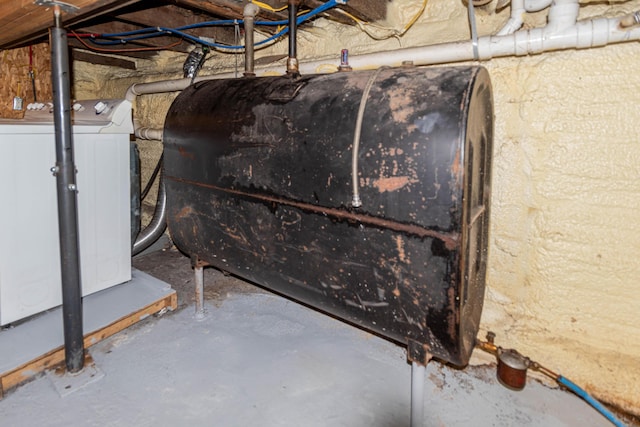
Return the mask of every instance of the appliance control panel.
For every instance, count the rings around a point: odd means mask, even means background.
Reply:
[[[95,99],[93,100],[83,100],[73,101],[70,106],[71,120],[73,126],[97,126],[105,128],[106,133],[133,133],[132,117],[131,112],[131,102],[121,99]],[[24,124],[53,124],[54,120],[54,106],[52,102],[35,102],[27,105],[24,118],[19,121]]]
[[[72,124],[106,124],[113,121],[118,114],[118,110],[123,108],[130,108],[130,104],[128,101],[119,99],[101,99],[97,100],[88,100],[72,101],[71,106]],[[27,105],[24,120],[33,123],[48,123],[53,122],[53,118],[54,106],[52,102],[35,102]],[[124,106],[121,104],[128,104]]]

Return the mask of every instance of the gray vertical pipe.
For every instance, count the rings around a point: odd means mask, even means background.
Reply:
[[[74,373],[84,369],[84,353],[81,285],[78,235],[76,174],[74,160],[71,121],[68,44],[66,32],[62,27],[59,10],[57,6],[54,10],[55,26],[51,30],[52,77],[56,152],[56,165],[54,169],[57,183],[58,213],[60,245],[63,310],[63,318],[65,349],[65,363],[68,372]]]

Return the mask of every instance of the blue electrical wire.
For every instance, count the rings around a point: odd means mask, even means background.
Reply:
[[[218,20],[216,21],[207,21],[174,28],[156,27],[151,27],[132,31],[117,33],[107,33],[98,35],[97,37],[104,38],[109,38],[118,37],[118,40],[109,40],[107,41],[97,40],[95,36],[90,38],[92,43],[100,45],[120,45],[133,41],[156,37],[167,35],[176,35],[198,44],[214,48],[223,49],[244,49],[244,45],[226,45],[207,41],[184,32],[186,30],[214,26],[219,26],[243,24],[244,20]],[[347,0],[331,0],[305,14],[300,16],[296,20],[297,24],[300,25],[313,17],[323,12],[340,4],[344,4]],[[263,45],[271,42],[279,38],[288,33],[288,28],[285,28],[270,37],[255,44],[257,46]],[[288,25],[289,20],[283,20],[279,21],[256,21],[255,25],[270,26]]]
[[[583,399],[598,411],[617,427],[625,427],[625,425],[619,420],[608,410],[599,402],[588,394],[588,393],[574,383],[563,376],[559,375],[556,380],[560,384],[566,387],[577,395]]]

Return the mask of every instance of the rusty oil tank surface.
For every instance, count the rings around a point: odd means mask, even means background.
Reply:
[[[429,355],[462,366],[468,362],[478,329],[483,302],[487,254],[493,124],[493,105],[490,77],[483,67],[447,67],[439,68],[403,68],[292,77],[286,76],[198,82],[182,92],[173,102],[165,121],[165,178],[168,201],[168,226],[177,248],[204,263],[239,276],[404,345],[411,361],[425,362]],[[368,83],[356,166],[362,207],[353,207],[352,158],[358,110]]]

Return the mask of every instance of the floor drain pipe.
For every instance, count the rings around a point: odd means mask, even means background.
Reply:
[[[294,75],[294,76],[299,74],[299,65],[297,57],[297,13],[299,0],[289,0],[288,10],[289,28],[289,50],[287,64],[287,74]]]
[[[253,3],[248,3],[244,8],[243,19],[244,17],[245,41],[245,68],[244,77],[255,77],[254,68],[254,23],[256,15],[259,11],[259,7]]]
[[[52,168],[57,184],[58,213],[62,287],[64,340],[65,346],[65,363],[68,372],[73,373],[81,371],[84,365],[84,353],[80,262],[78,238],[77,193],[71,122],[68,44],[66,30],[62,28],[60,8],[54,5],[54,26],[51,30],[51,41],[52,75],[56,155],[56,165]]]

